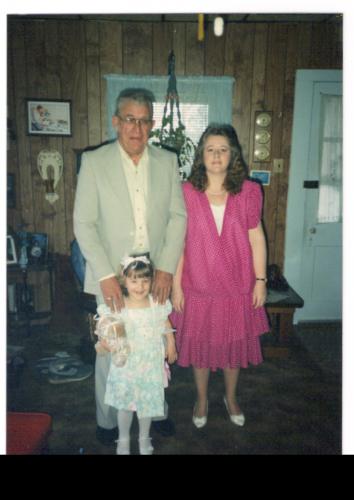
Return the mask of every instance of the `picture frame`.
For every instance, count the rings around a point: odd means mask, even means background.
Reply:
[[[270,184],[271,172],[267,170],[251,170],[250,173],[250,178],[257,181],[258,182],[264,186],[269,186]]]
[[[16,183],[15,174],[11,173],[7,173],[7,208],[16,208],[16,189],[15,191]]]
[[[35,233],[27,232],[27,240],[29,245],[27,251],[29,261],[31,264],[42,263],[46,262],[48,255],[48,235],[45,233]]]
[[[14,239],[11,235],[7,235],[7,264],[17,264],[18,261],[17,256],[16,248]]]
[[[27,135],[63,136],[72,136],[71,100],[70,100],[26,98],[27,118]]]

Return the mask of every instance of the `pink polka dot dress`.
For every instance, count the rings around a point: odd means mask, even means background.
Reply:
[[[262,362],[262,358],[259,336],[270,330],[264,307],[255,309],[252,305],[252,294],[255,283],[255,277],[251,249],[248,236],[248,230],[257,226],[261,220],[262,196],[260,185],[247,179],[243,184],[241,192],[236,195],[228,195],[225,208],[222,230],[219,235],[209,202],[205,193],[199,192],[189,183],[184,183],[183,188],[187,212],[187,228],[182,279],[182,284],[185,300],[183,313],[172,312],[170,318],[176,329],[176,341],[178,352],[178,365],[185,367],[208,368],[212,370],[227,368],[246,367],[250,364],[256,365]]]

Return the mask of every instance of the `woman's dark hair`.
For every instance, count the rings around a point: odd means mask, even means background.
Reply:
[[[191,173],[188,180],[198,191],[204,192],[209,184],[203,159],[205,143],[210,136],[224,136],[228,141],[231,152],[231,157],[223,187],[231,194],[236,194],[241,191],[243,182],[248,177],[248,169],[242,157],[241,149],[235,129],[230,124],[211,124],[204,131],[199,141],[196,151]]]
[[[126,267],[123,272],[123,277],[127,277],[135,279],[144,278],[148,278],[152,280],[154,273],[153,264],[150,261],[148,264],[141,261],[134,261]],[[121,286],[124,295],[127,297],[128,293],[124,283],[122,279]]]

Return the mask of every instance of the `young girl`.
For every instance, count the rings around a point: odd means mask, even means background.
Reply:
[[[117,455],[130,455],[130,428],[135,411],[139,421],[139,450],[141,455],[150,455],[153,451],[149,434],[152,417],[164,416],[164,389],[167,385],[165,358],[172,364],[177,358],[173,330],[167,318],[172,308],[169,300],[163,305],[155,303],[150,294],[153,275],[152,263],[144,256],[125,258],[122,263],[124,302],[125,307],[119,312],[112,312],[106,305],[102,305],[97,309],[99,316],[96,332],[100,339],[96,349],[98,353],[104,348],[111,351],[112,355],[105,396],[105,403],[118,409],[118,417],[119,438],[117,448]],[[117,346],[112,341],[112,327],[117,335]],[[122,323],[124,327],[126,340],[123,332]]]
[[[244,425],[245,417],[237,401],[236,392],[240,368],[259,364],[262,360],[259,335],[270,330],[263,305],[266,298],[266,244],[261,222],[262,196],[259,184],[247,180],[247,170],[242,158],[236,132],[231,125],[218,124],[207,127],[199,142],[190,177],[183,187],[187,213],[187,230],[184,253],[181,259],[174,279],[172,299],[175,310],[170,317],[177,330],[176,337],[180,367],[193,366],[197,395],[192,417],[193,424],[199,428],[207,424],[208,402],[208,382],[210,370],[222,369],[224,373],[225,389],[223,400],[231,422],[236,425]]]

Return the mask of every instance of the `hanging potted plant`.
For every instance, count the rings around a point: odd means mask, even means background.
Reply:
[[[187,170],[192,164],[196,147],[191,138],[187,136],[185,126],[182,122],[179,106],[179,97],[177,92],[176,79],[174,70],[175,64],[175,57],[173,51],[169,54],[169,78],[166,98],[161,127],[160,129],[156,129],[151,132],[151,137],[156,138],[152,144],[165,148],[177,154],[180,176],[182,181],[186,180],[187,176]],[[177,115],[177,126],[174,128],[174,107],[176,107]]]

